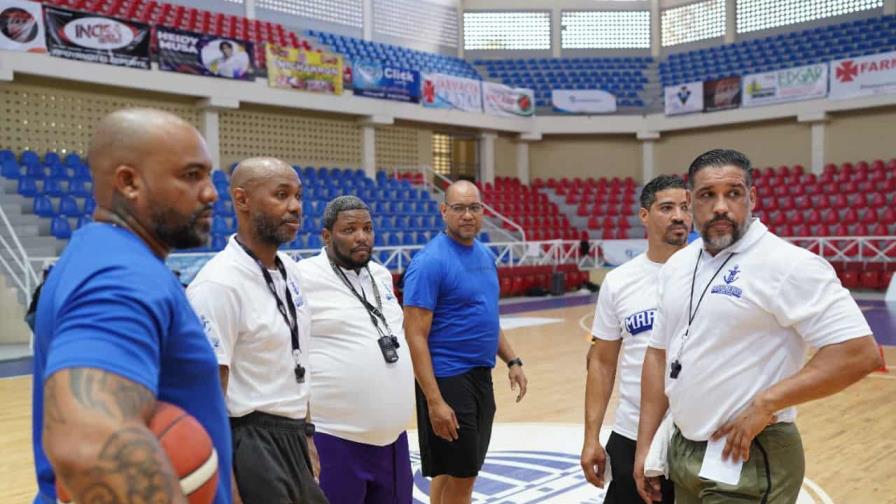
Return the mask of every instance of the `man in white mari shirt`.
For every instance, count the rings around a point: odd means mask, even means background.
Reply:
[[[393,292],[391,274],[386,268],[372,261],[374,230],[368,206],[356,196],[340,196],[329,202],[324,211],[322,237],[325,247],[318,255],[299,262],[301,290],[309,293],[308,306],[311,317],[311,391],[316,426],[315,441],[320,457],[321,469],[320,485],[330,502],[350,504],[409,504],[412,499],[412,478],[406,429],[414,410],[414,379],[412,363],[404,335],[402,309]]]
[[[676,503],[795,503],[803,479],[805,462],[800,437],[795,425],[795,405],[834,394],[880,367],[880,357],[868,324],[849,292],[842,287],[829,262],[770,233],[751,213],[757,199],[749,159],[738,151],[718,149],[699,155],[690,166],[688,176],[694,219],[702,237],[672,256],[659,273],[657,314],[642,370],[641,412],[634,474],[645,503],[658,496],[658,482],[644,478],[644,463],[654,434],[668,408],[675,425],[668,453],[669,475],[675,486]],[[804,360],[809,346],[820,348],[804,366]]]
[[[594,317],[592,332],[592,345],[588,353],[585,404],[585,438],[580,462],[586,479],[595,486],[604,487],[603,477],[608,454],[611,462],[612,478],[604,500],[604,504],[637,504],[641,502],[633,476],[633,468],[639,418],[641,367],[653,325],[656,302],[656,282],[661,267],[671,255],[686,245],[691,223],[686,187],[682,178],[663,174],[648,182],[641,191],[639,218],[647,230],[648,250],[608,273],[601,286]],[[604,452],[598,438],[615,381],[620,350],[622,354],[620,371],[619,404],[615,416],[615,424]],[[662,502],[672,504],[674,499],[671,482],[664,481],[662,485]]]

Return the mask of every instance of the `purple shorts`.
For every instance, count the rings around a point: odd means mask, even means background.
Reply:
[[[348,504],[410,504],[412,500],[413,477],[411,469],[407,437],[406,433],[402,433],[394,443],[382,447],[346,440],[317,431],[314,436],[314,442],[321,462],[320,486],[331,503]]]

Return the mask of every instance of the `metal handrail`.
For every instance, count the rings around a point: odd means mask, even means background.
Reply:
[[[10,264],[4,259],[0,260],[5,270],[12,279],[18,288],[23,292],[26,303],[30,303],[33,290],[39,282],[39,278],[36,272],[32,267],[31,262],[25,249],[22,245],[15,230],[11,224],[1,205],[0,208],[0,218],[13,243],[11,245],[8,239],[0,234],[0,246],[10,254],[14,260],[14,264]]]
[[[436,185],[434,181],[426,177],[427,173],[433,177],[450,184],[454,182],[445,176],[434,171],[430,166],[420,165],[417,169],[424,174],[424,178],[428,186],[439,192],[444,194],[444,190]],[[526,235],[524,229],[518,224],[515,221],[511,220],[483,201],[482,205],[492,216],[496,217],[501,221],[507,223],[517,230],[520,233],[521,237],[519,241],[524,242],[526,241]]]

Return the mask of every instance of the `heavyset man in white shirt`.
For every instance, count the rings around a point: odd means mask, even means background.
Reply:
[[[691,222],[687,193],[684,180],[676,176],[662,175],[646,183],[641,194],[639,216],[647,231],[648,250],[608,273],[602,283],[595,311],[592,332],[592,345],[588,353],[585,401],[585,438],[580,462],[586,479],[595,486],[603,487],[607,455],[611,462],[612,479],[604,499],[604,504],[639,504],[641,500],[632,475],[637,436],[640,400],[641,366],[652,330],[656,305],[656,282],[661,267],[671,255],[686,245]],[[620,350],[622,354],[620,371],[619,404],[615,416],[615,424],[604,452],[598,438],[615,381]],[[674,500],[671,482],[663,481],[663,503],[672,504]]]
[[[749,160],[740,152],[719,149],[704,153],[691,164],[688,175],[693,215],[702,237],[672,256],[660,272],[657,312],[642,372],[641,412],[634,474],[644,501],[659,497],[658,482],[644,478],[644,461],[656,430],[668,408],[675,424],[668,455],[670,478],[675,484],[676,501],[682,504],[736,502],[795,503],[803,479],[804,459],[799,434],[795,426],[795,405],[836,393],[880,366],[880,358],[869,327],[850,293],[841,286],[831,266],[825,260],[770,233],[751,213],[757,199]],[[803,365],[809,345],[820,349]]]
[[[325,246],[321,253],[298,263],[302,291],[312,293],[306,302],[311,318],[311,381],[316,429],[315,438],[321,461],[321,487],[331,502],[350,504],[409,504],[412,499],[412,478],[406,429],[414,409],[414,378],[412,364],[404,335],[402,309],[393,292],[391,275],[386,268],[370,260],[373,251],[374,231],[368,206],[356,196],[340,196],[329,202],[324,211],[322,237]]]
[[[326,499],[315,481],[316,456],[312,440],[313,424],[305,422],[310,394],[309,349],[310,316],[304,290],[300,288],[298,265],[287,255],[277,251],[279,246],[294,239],[301,223],[301,183],[292,167],[278,159],[252,158],[241,162],[234,171],[231,182],[231,192],[239,228],[224,249],[205,264],[187,290],[188,298],[199,316],[218,359],[234,443],[233,463],[236,486],[244,504],[299,503],[325,503]]]

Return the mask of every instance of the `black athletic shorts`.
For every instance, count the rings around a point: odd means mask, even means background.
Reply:
[[[234,475],[244,504],[327,504],[327,500],[314,478],[304,428],[304,421],[257,412],[253,412],[243,417],[230,418],[233,446],[233,461]],[[229,474],[219,476],[230,478]]]
[[[638,493],[633,476],[636,442],[613,431],[607,443],[606,451],[611,463],[612,479],[603,502],[607,504],[644,504]],[[661,479],[662,504],[674,504],[673,484],[665,479]]]
[[[425,397],[418,384],[416,389],[418,434],[423,474],[428,477],[447,475],[460,478],[476,477],[485,459],[490,439],[493,421],[496,409],[490,368],[478,367],[459,375],[436,379],[443,398],[453,410],[460,426],[457,440],[449,442],[435,435],[430,420]]]

